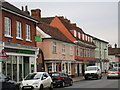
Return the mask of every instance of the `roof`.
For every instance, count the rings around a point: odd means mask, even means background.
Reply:
[[[66,19],[62,16],[55,16],[59,18],[59,19],[62,23],[67,29],[71,34],[72,36],[78,40],[79,40],[85,43],[90,44],[95,46],[96,45],[92,42],[88,42],[78,38],[79,37],[74,37],[74,36],[71,32],[70,30],[76,30],[77,32],[84,33],[85,34],[82,29],[71,23],[70,24],[70,20]],[[47,18],[42,18],[41,21],[46,22],[44,23],[50,24],[55,17],[45,17]]]
[[[53,27],[43,22],[40,22],[42,23],[37,26],[44,32],[52,37],[52,39],[58,40],[70,43],[74,44],[73,43],[73,42],[68,39],[64,34],[61,33],[63,32],[59,32],[61,31],[57,29],[59,28]],[[49,39],[51,38],[46,38]]]
[[[37,22],[39,22],[39,21],[32,17],[24,11],[23,11],[11,4],[5,1],[6,2],[2,2],[2,8],[9,10],[16,13],[24,16]]]
[[[46,24],[50,24],[54,18],[55,17],[47,17],[39,19],[43,22],[48,23]]]
[[[120,54],[120,48],[110,48],[112,47],[108,48],[108,53],[109,55],[113,55]]]

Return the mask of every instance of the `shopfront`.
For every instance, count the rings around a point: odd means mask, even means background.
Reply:
[[[8,47],[4,46],[4,50],[8,56],[7,59],[8,60],[4,60],[0,63],[3,63],[1,64],[2,72],[3,73],[7,76],[8,76],[12,79],[10,80],[14,80],[18,82],[20,81],[29,73],[37,71],[36,68],[37,70],[36,66],[37,50],[37,48],[30,47],[26,48],[22,47],[24,46],[18,47],[13,47],[15,48],[11,47]],[[30,48],[32,49],[29,49]]]

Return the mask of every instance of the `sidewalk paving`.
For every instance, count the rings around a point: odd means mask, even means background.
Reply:
[[[73,82],[77,82],[83,80],[84,80],[84,76],[79,76],[71,79],[73,79]]]

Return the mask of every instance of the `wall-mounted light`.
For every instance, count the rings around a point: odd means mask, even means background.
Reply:
[[[9,38],[8,42],[12,41],[10,40]]]

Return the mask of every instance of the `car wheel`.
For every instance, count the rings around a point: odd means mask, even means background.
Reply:
[[[107,79],[110,79],[110,77],[107,77]]]
[[[87,76],[86,78],[85,76],[85,80],[88,80]]]
[[[73,84],[73,81],[71,79],[69,87],[70,86],[74,85]]]
[[[15,86],[15,89],[13,90],[19,90],[19,86]]]
[[[43,85],[41,85],[39,90],[43,90]]]
[[[49,90],[53,90],[53,84],[51,84],[49,88]]]

